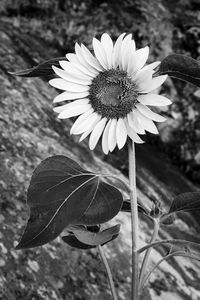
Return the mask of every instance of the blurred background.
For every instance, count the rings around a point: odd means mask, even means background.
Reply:
[[[69,136],[70,120],[58,121],[52,110],[52,100],[57,92],[48,85],[47,81],[36,78],[17,78],[10,75],[7,71],[16,71],[29,68],[47,59],[63,56],[68,52],[74,52],[74,42],[83,43],[91,49],[91,43],[94,36],[98,38],[105,32],[109,33],[114,40],[123,32],[132,33],[138,48],[150,45],[150,62],[161,60],[171,53],[181,53],[198,60],[200,55],[200,2],[196,0],[120,0],[116,1],[68,0],[0,0],[0,164],[1,168],[0,177],[0,299],[5,300],[61,299],[72,300],[95,299],[93,300],[110,299],[107,280],[96,250],[81,252],[64,245],[59,239],[43,247],[18,252],[14,248],[22,233],[28,216],[26,204],[26,190],[33,170],[42,159],[54,154],[65,154],[90,169],[115,173],[123,178],[127,177],[127,148],[120,151],[116,150],[108,156],[103,155],[100,145],[94,152],[88,150],[87,141],[78,144],[78,137]],[[162,110],[162,114],[167,117],[167,121],[159,125],[160,136],[149,134],[145,137],[146,144],[136,147],[138,170],[137,181],[140,199],[151,207],[152,203],[162,201],[163,209],[168,207],[174,195],[182,192],[198,190],[200,182],[200,90],[193,85],[169,78],[159,92],[172,100],[173,104],[168,108]],[[198,265],[190,263],[185,259],[179,260],[174,259],[152,277],[149,286],[144,290],[143,299],[184,299],[200,299],[199,285],[200,273]],[[129,299],[129,265],[130,239],[122,235],[129,231],[129,215],[120,215],[118,220],[124,229],[119,239],[106,248],[107,254],[113,267],[116,285],[119,291],[119,300]],[[176,222],[176,233],[172,227],[163,228],[162,237],[180,237],[200,241],[200,233],[199,213],[182,216]],[[151,227],[146,220],[141,219],[141,244],[148,240]],[[154,255],[155,260],[162,254],[156,251]]]

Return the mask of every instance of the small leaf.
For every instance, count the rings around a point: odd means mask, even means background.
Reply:
[[[172,225],[175,220],[175,216],[173,215],[169,215],[166,213],[167,214],[163,214],[160,219],[160,223],[166,226]]]
[[[27,202],[30,208],[30,216],[24,233],[17,249],[35,247],[46,243],[56,238],[61,233],[64,228],[80,219],[86,214],[90,207],[93,207],[93,211],[98,217],[98,221],[94,225],[104,222],[114,217],[120,209],[122,202],[122,195],[117,189],[113,188],[111,193],[109,193],[109,198],[101,192],[110,189],[110,186],[105,183],[96,175],[83,169],[74,161],[64,156],[53,156],[43,161],[36,169],[33,174],[28,191]],[[92,203],[96,201],[96,197],[101,205],[101,212],[95,212],[95,207]],[[91,216],[92,222],[87,215],[88,226],[94,223],[93,216]]]
[[[200,192],[186,192],[188,193],[184,193],[180,194],[174,198],[170,207],[169,211],[160,218],[160,222],[165,225],[171,225],[175,219],[173,215],[178,212],[184,211],[182,212],[184,212],[196,210],[200,210]]]
[[[55,73],[52,68],[52,64],[53,65],[60,68],[59,61],[66,60],[67,60],[66,57],[60,57],[52,59],[51,59],[44,62],[36,66],[25,70],[14,72],[9,72],[10,74],[15,76],[30,77],[48,77],[52,75],[55,75]]]
[[[121,211],[126,212],[131,212],[131,205],[130,200],[123,200],[122,207],[121,206]],[[148,213],[146,209],[140,204],[138,204],[138,212],[145,214],[149,215],[148,214]]]
[[[106,229],[100,232],[96,233],[94,233],[78,226],[71,226],[70,229],[74,234],[79,241],[85,244],[95,246],[99,245],[103,245],[110,241],[118,236],[120,229],[120,224],[118,224],[114,226]]]
[[[191,83],[199,87],[200,87],[200,62],[190,57],[184,55],[178,54],[173,54],[168,56],[163,60],[159,66],[157,72],[153,75],[161,75],[168,74],[169,76],[177,78]]]
[[[168,213],[170,214],[174,212],[183,211],[189,211],[196,210],[200,209],[200,192],[186,192],[188,193],[183,193],[175,197],[175,198],[172,203]]]
[[[86,250],[89,249],[94,248],[97,246],[87,245],[81,242],[73,235],[67,235],[69,236],[64,236],[63,235],[62,240],[70,246],[75,248],[80,249]]]
[[[87,226],[87,230],[93,232],[94,233],[98,233],[99,232],[101,227],[99,226],[101,225],[96,225],[92,226]]]

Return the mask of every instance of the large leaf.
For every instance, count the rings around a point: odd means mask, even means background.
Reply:
[[[95,197],[90,205],[80,219],[78,219],[74,220],[71,224],[93,225],[98,224],[104,223],[108,221],[113,218],[113,216],[117,214],[121,208],[122,202],[123,201],[121,193],[113,186],[102,181],[101,181],[96,192],[96,193]],[[116,213],[113,215],[114,210]]]
[[[20,71],[14,72],[8,72],[12,75],[26,77],[48,77],[52,75],[55,75],[55,73],[52,68],[52,65],[59,67],[60,67],[59,62],[59,61],[63,60],[67,60],[66,57],[57,57],[59,58],[54,58],[46,61],[38,65],[28,69]]]
[[[87,245],[97,246],[99,245],[103,245],[117,237],[119,233],[120,229],[120,224],[118,224],[114,226],[106,229],[97,233],[92,232],[87,230],[87,229],[79,227],[79,226],[70,227],[70,229],[74,234],[79,241]]]
[[[153,75],[161,75],[168,74],[169,76],[177,78],[191,83],[199,87],[200,87],[200,62],[190,57],[184,55],[178,54],[174,54],[167,56],[161,63],[157,72]]]
[[[62,231],[66,227],[70,224],[74,224],[86,213],[88,223],[93,225],[94,221],[92,214],[92,222],[87,214],[91,206],[95,215],[95,208],[93,202],[97,201],[101,203],[101,214],[97,211],[98,221],[96,224],[105,222],[114,217],[120,209],[122,202],[122,195],[116,188],[112,187],[112,193],[109,192],[110,186],[101,181],[100,177],[83,169],[74,161],[64,156],[53,156],[43,161],[36,169],[33,174],[28,191],[27,202],[30,208],[30,216],[24,233],[17,249],[39,246],[44,244],[56,238]]]

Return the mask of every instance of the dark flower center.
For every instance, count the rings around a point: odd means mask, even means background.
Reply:
[[[115,118],[123,118],[130,112],[131,112],[137,102],[138,92],[135,83],[131,81],[131,80],[127,75],[127,73],[118,69],[111,69],[99,73],[93,80],[89,92],[89,96],[90,102],[95,112],[99,113],[103,117],[110,119]]]

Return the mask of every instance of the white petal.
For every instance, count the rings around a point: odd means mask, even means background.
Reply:
[[[107,62],[107,59],[105,51],[101,43],[95,38],[93,38],[93,47],[95,55],[99,62],[105,70],[106,69],[108,68]]]
[[[163,75],[156,77],[151,80],[148,82],[144,83],[141,85],[139,85],[140,92],[147,93],[148,93],[156,89],[162,85],[167,78],[167,75]]]
[[[132,74],[132,78],[137,84],[142,85],[147,82],[153,79],[152,78],[152,77],[155,72],[154,70],[160,63],[160,61],[156,61],[158,62],[155,62],[145,66],[140,70],[135,73]]]
[[[138,120],[138,118],[136,114],[135,115],[135,110],[132,111],[132,112],[127,115],[128,123],[131,128],[133,128],[133,130],[137,133],[141,134],[145,134],[145,130],[143,128],[140,124]]]
[[[92,132],[96,125],[99,121],[101,118],[101,116],[95,113],[92,113],[97,115],[96,119],[92,122],[90,122],[90,124],[88,128],[82,135],[79,141],[80,142],[84,139]]]
[[[60,66],[69,74],[67,75],[71,75],[71,74],[75,76],[79,77],[83,79],[91,79],[91,76],[86,74],[77,68],[75,65],[68,61],[59,61]]]
[[[166,118],[163,117],[152,111],[146,106],[140,103],[139,103],[137,104],[136,105],[137,109],[145,116],[148,118],[157,122],[162,122],[166,121]]]
[[[80,115],[81,114],[89,110],[91,106],[88,104],[84,105],[81,105],[75,108],[74,107],[70,107],[70,108],[63,111],[59,114],[58,118],[62,119],[69,118]]]
[[[103,68],[98,61],[92,54],[87,47],[86,47],[82,44],[81,43],[82,52],[86,61],[92,66],[99,71],[103,71]]]
[[[122,45],[122,69],[126,71],[127,71],[128,67],[130,63],[130,57],[134,54],[136,49],[134,40],[127,40],[126,44],[125,41],[126,38],[125,38]]]
[[[103,131],[107,121],[107,118],[104,118],[102,119],[97,123],[90,136],[89,143],[89,147],[92,151],[96,146],[97,142],[98,142],[101,135]]]
[[[123,39],[125,35],[125,33],[124,33],[120,35],[117,39],[114,46],[113,51],[113,67],[116,68],[117,68],[118,65],[119,67],[121,56],[121,48]]]
[[[123,67],[124,62],[127,62],[127,47],[132,38],[132,34],[128,34],[123,40],[122,42],[120,54],[120,61],[119,65],[120,69],[124,70]],[[129,59],[130,57],[130,52],[129,54]]]
[[[112,120],[109,120],[104,130],[102,138],[102,149],[105,154],[108,154],[109,150],[108,143],[108,135],[111,123]]]
[[[151,119],[150,119],[146,117],[137,110],[134,112],[136,113],[138,117],[138,122],[139,120],[140,124],[145,130],[154,134],[158,134],[158,132],[157,128]]]
[[[75,110],[77,106],[85,105],[89,103],[89,100],[87,99],[79,99],[81,100],[76,100],[70,103],[64,105],[58,106],[53,108],[54,112],[60,113],[66,109],[71,108],[69,107],[74,107]]]
[[[51,80],[50,79],[49,84],[52,86],[58,89],[65,90],[71,92],[85,92],[89,90],[89,86],[85,85],[78,84],[70,82],[68,82],[65,80],[60,78],[56,78]]]
[[[130,138],[136,143],[144,143],[144,142],[137,134],[134,130],[134,129],[130,127],[127,120],[125,122],[127,130],[127,133]]]
[[[73,134],[81,134],[90,129],[93,130],[93,129],[97,122],[101,119],[100,115],[95,112],[91,114],[86,118],[78,125],[77,125],[75,129],[74,127]]]
[[[93,78],[94,78],[95,75],[93,71],[92,73],[91,70],[89,68],[85,67],[83,63],[80,62],[76,54],[72,53],[68,53],[66,56],[67,58],[72,64],[73,65],[82,72],[87,75]]]
[[[73,76],[73,74],[67,75],[69,74],[65,72],[65,71],[54,66],[52,66],[53,69],[56,74],[63,79],[68,81],[71,82],[79,84],[88,85],[92,84],[91,83],[92,79],[86,79],[78,77]]]
[[[85,119],[94,112],[94,109],[91,107],[88,111],[78,117],[71,128],[70,133],[70,134],[74,134],[74,131],[75,133],[77,127],[80,126]]]
[[[152,79],[152,76],[154,73],[155,72],[154,69],[155,68],[161,63],[159,62],[155,62],[153,63],[152,63],[148,65],[147,65],[135,73],[132,74],[132,78],[134,81],[139,82],[145,81],[149,79]]]
[[[90,134],[94,127],[92,128],[91,128],[83,133],[80,138],[79,141],[80,143],[82,141]]]
[[[130,60],[131,62],[132,60],[132,64],[129,64],[128,69],[128,74],[132,75],[142,68],[145,64],[148,58],[149,52],[149,47],[147,46],[145,47],[140,49],[136,51],[135,52],[132,56]]]
[[[104,33],[101,37],[101,43],[105,51],[107,60],[107,64],[108,68],[112,68],[112,60],[113,44],[112,39],[110,37],[107,33]]]
[[[82,49],[78,44],[77,42],[75,45],[75,51],[78,59],[81,64],[92,73],[95,75],[93,76],[95,76],[100,72],[95,69],[97,68],[94,68],[88,63],[83,54]]]
[[[108,134],[108,147],[111,153],[113,151],[115,147],[117,142],[116,139],[116,133],[117,119],[113,119],[112,118],[111,123]]]
[[[89,94],[88,90],[87,92],[75,93],[77,92],[64,92],[58,95],[54,98],[53,103],[59,103],[59,102],[71,100],[84,98],[88,96]]]
[[[169,105],[173,102],[167,98],[163,96],[155,94],[147,94],[143,95],[139,95],[138,97],[138,101],[144,105],[157,106],[164,106]]]
[[[137,70],[140,70],[145,64],[148,58],[149,54],[149,47],[147,46],[143,48],[136,51],[137,53],[137,59],[138,57],[137,66]]]
[[[148,71],[149,70],[153,71],[158,65],[160,65],[161,62],[160,61],[156,61],[156,62],[151,63],[143,67],[142,70]]]
[[[117,122],[116,131],[116,136],[117,144],[119,149],[123,148],[124,144],[125,145],[127,138],[127,131],[125,123],[123,119],[121,118],[119,118]]]
[[[136,73],[138,74],[133,73],[132,77],[131,75],[133,81],[134,81],[137,86],[139,91],[141,90],[141,88],[143,85],[146,86],[146,83],[150,82],[152,80],[153,74],[154,72],[149,70],[147,71],[143,71],[144,68],[142,69],[138,72]]]

